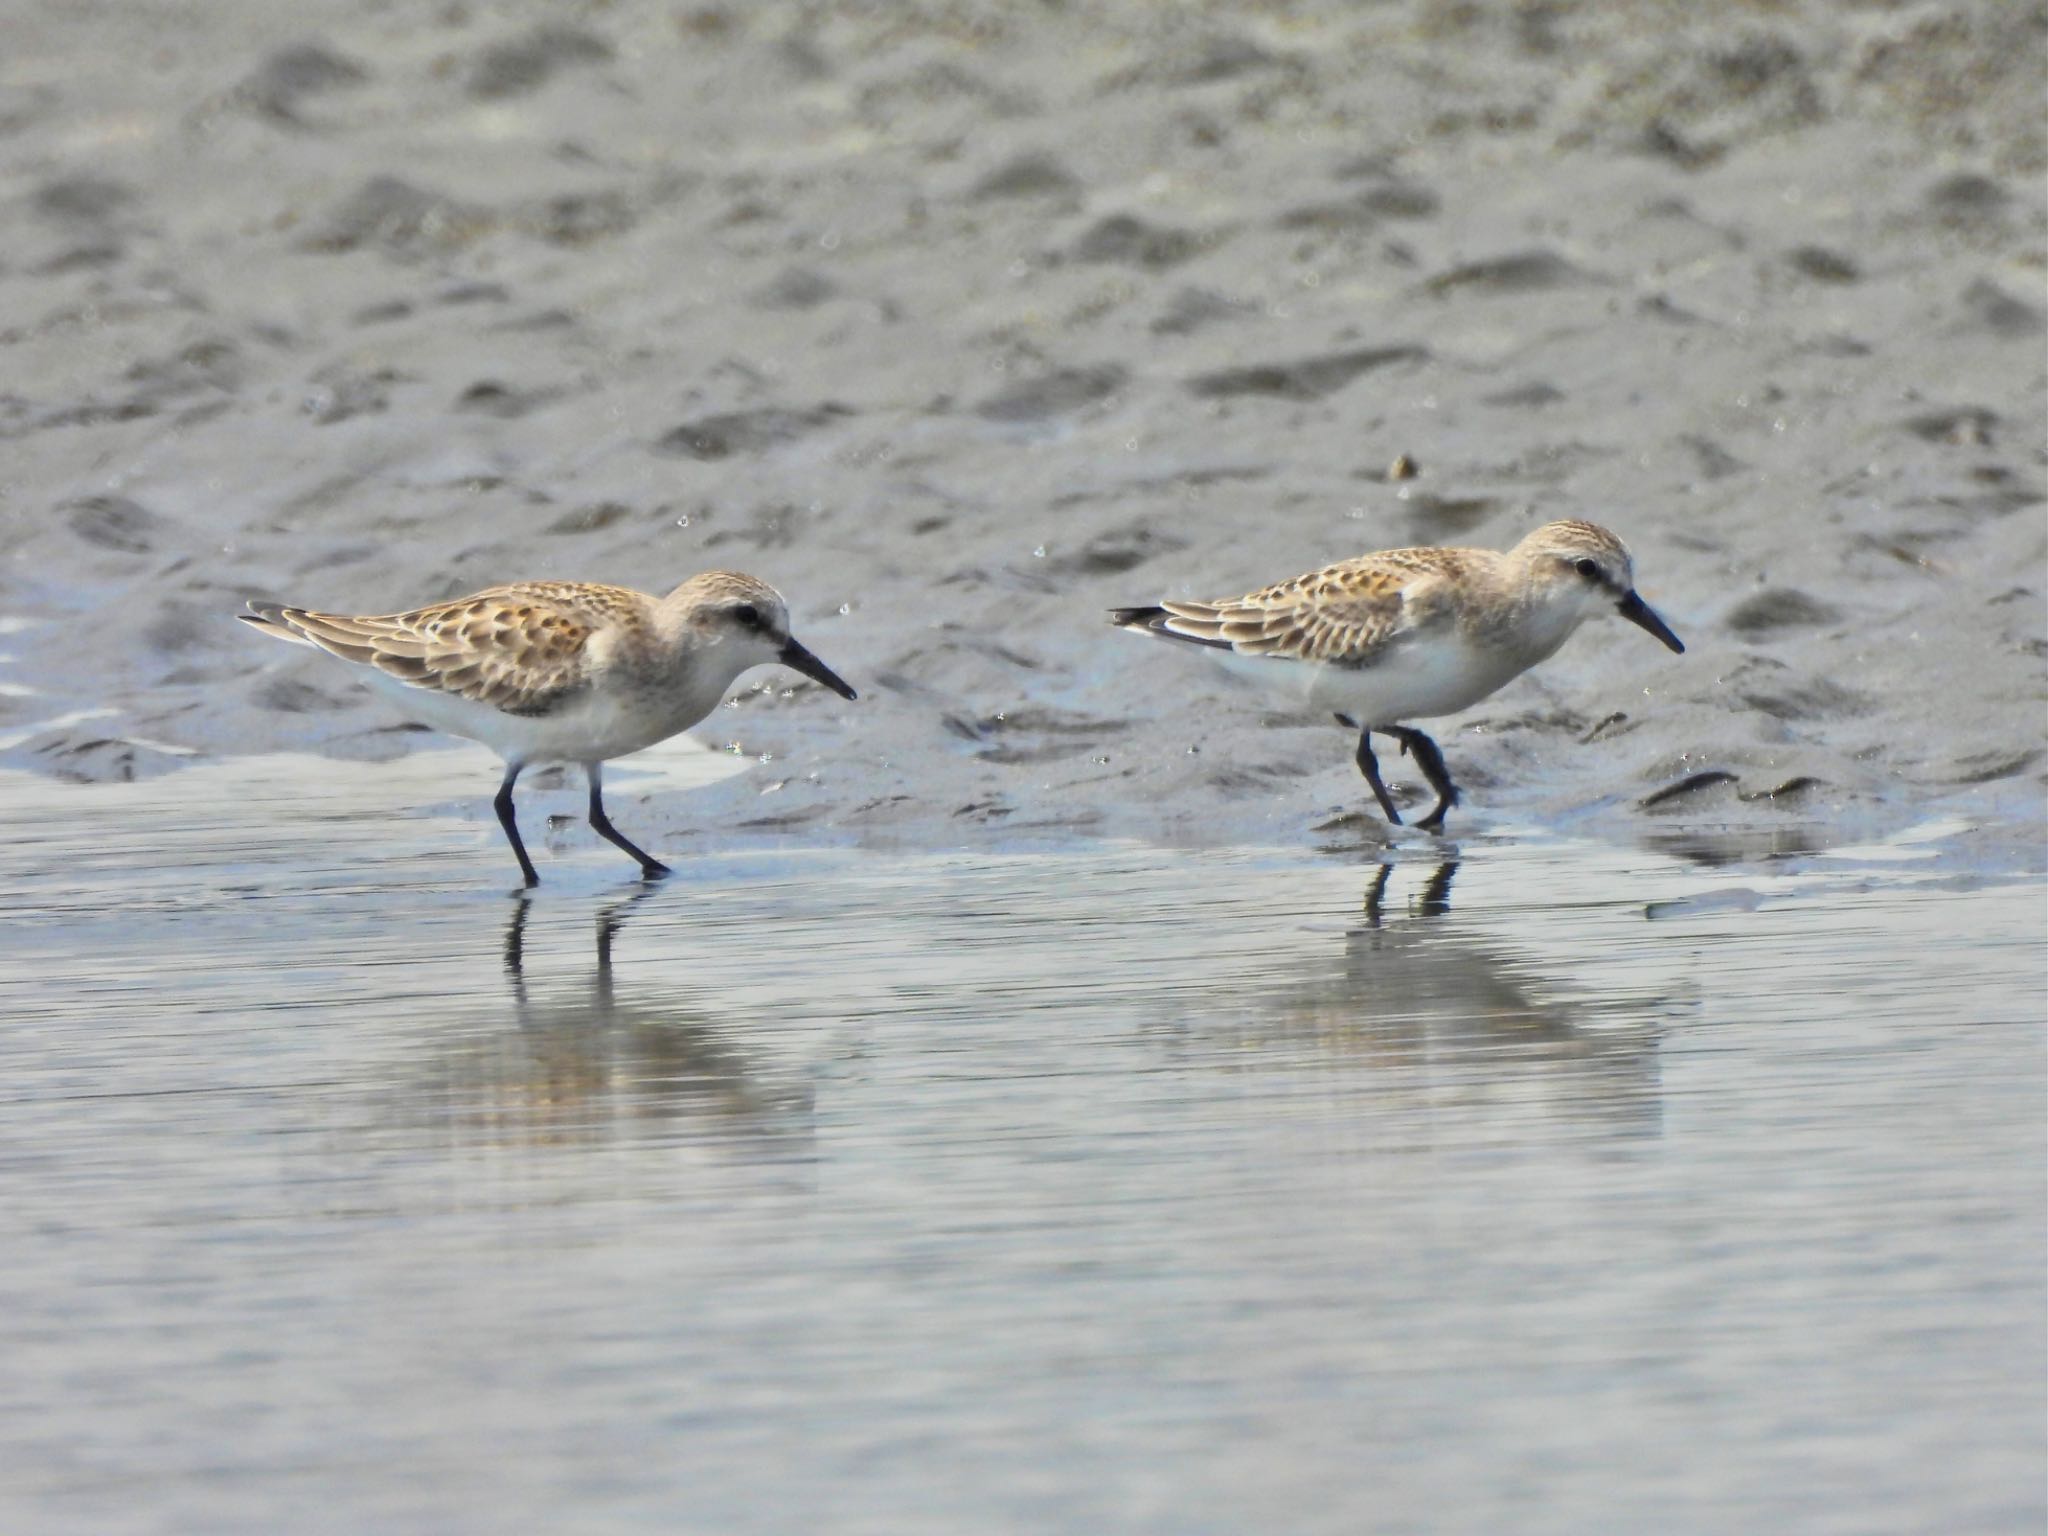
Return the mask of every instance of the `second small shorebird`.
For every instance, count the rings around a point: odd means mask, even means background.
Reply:
[[[1679,653],[1684,644],[1634,591],[1631,555],[1617,536],[1596,524],[1567,520],[1538,526],[1509,551],[1434,547],[1387,550],[1353,559],[1239,597],[1208,602],[1177,601],[1113,610],[1112,621],[1123,628],[1215,649],[1235,670],[1287,691],[1305,705],[1333,709],[1341,723],[1360,730],[1356,762],[1389,822],[1401,824],[1369,743],[1373,731],[1394,739],[1413,757],[1439,799],[1417,826],[1436,832],[1459,795],[1433,739],[1404,722],[1453,714],[1478,702],[1557,651],[1582,622],[1604,611],[1616,611]]]
[[[600,764],[667,739],[704,719],[744,671],[770,662],[788,666],[851,700],[856,692],[791,635],[786,604],[772,586],[735,571],[695,575],[663,598],[615,586],[549,581],[515,583],[397,614],[352,617],[253,601],[238,618],[277,638],[318,647],[344,660],[424,724],[487,744],[505,760],[507,770],[493,805],[529,888],[539,882],[517,826],[512,790],[523,769],[535,761],[581,763],[588,775],[590,824],[596,832],[635,858],[649,879],[669,870],[618,832],[603,810]]]

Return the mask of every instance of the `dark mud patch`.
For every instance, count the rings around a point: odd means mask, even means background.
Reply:
[[[364,64],[319,42],[304,42],[275,50],[234,88],[233,100],[245,109],[281,125],[301,129],[313,126],[306,112],[307,103],[358,88],[374,77]]]
[[[1260,396],[1299,401],[1317,400],[1339,392],[1363,375],[1398,364],[1416,362],[1428,357],[1425,348],[1402,345],[1358,349],[1283,361],[1228,368],[1198,375],[1186,381],[1187,391],[1201,398]]]
[[[579,28],[551,24],[486,48],[475,57],[464,85],[470,96],[487,101],[523,96],[536,91],[565,70],[607,63],[615,57],[613,46],[598,35]]]
[[[1035,378],[1019,381],[982,400],[974,410],[984,420],[1005,424],[1032,424],[1065,416],[1106,400],[1124,387],[1130,376],[1127,370],[1117,365],[1057,369]]]
[[[1071,258],[1079,262],[1128,265],[1157,272],[1181,265],[1203,252],[1217,238],[1212,234],[1154,224],[1131,214],[1107,216],[1089,228],[1071,247]]]
[[[474,241],[496,222],[489,211],[390,174],[373,176],[329,211],[299,243],[306,251],[334,255],[375,247],[395,257],[410,259],[451,252]]]
[[[652,446],[656,453],[708,462],[768,453],[793,443],[854,414],[847,406],[830,403],[808,408],[770,407],[707,416],[679,425],[661,436]]]
[[[1060,158],[1045,152],[1028,152],[1014,156],[975,181],[968,195],[973,200],[984,201],[1020,198],[1068,198],[1081,191],[1082,181]]]
[[[1547,250],[1531,250],[1465,264],[1429,278],[1424,285],[1425,292],[1438,297],[1466,294],[1512,296],[1551,292],[1595,285],[1605,281],[1555,253]]]
[[[1723,622],[1736,633],[1749,637],[1774,634],[1781,631],[1840,623],[1844,616],[1840,609],[1798,589],[1774,588],[1756,593],[1732,609]]]

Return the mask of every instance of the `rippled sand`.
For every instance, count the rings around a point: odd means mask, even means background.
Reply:
[[[10,212],[0,227],[4,566],[13,764],[92,780],[152,774],[199,754],[282,748],[388,757],[417,740],[320,658],[265,654],[223,616],[252,593],[362,612],[539,574],[665,586],[709,564],[751,568],[789,592],[806,635],[865,690],[861,706],[760,695],[706,735],[779,764],[696,803],[658,806],[676,828],[764,819],[811,837],[927,846],[1072,832],[1286,842],[1364,799],[1336,728],[1291,717],[1101,623],[1111,604],[1242,589],[1369,548],[1418,541],[1505,544],[1542,517],[1592,515],[1633,542],[1644,591],[1692,645],[1683,659],[1610,624],[1450,728],[1445,744],[1482,826],[1529,818],[1603,835],[1735,830],[1751,849],[1856,840],[1945,813],[1979,828],[1973,858],[2040,866],[2048,631],[2042,457],[2043,7],[1778,5],[1733,19],[1656,4],[1392,5],[1019,7],[991,4],[553,10],[216,4],[192,15],[47,6],[19,19],[0,91]]]

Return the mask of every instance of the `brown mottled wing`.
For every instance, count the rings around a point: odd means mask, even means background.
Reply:
[[[599,591],[564,583],[531,583],[495,587],[458,600],[392,615],[346,616],[264,604],[251,605],[264,627],[286,630],[344,659],[367,665],[413,686],[468,698],[517,716],[548,715],[587,685],[583,656],[586,643],[608,607]]]
[[[1225,644],[1240,654],[1368,666],[1391,642],[1427,626],[1448,611],[1436,598],[1445,574],[1440,560],[1408,557],[1443,555],[1447,550],[1392,551],[1334,566],[1238,598],[1205,603],[1166,600],[1159,606],[1163,616],[1152,627],[1158,632],[1207,644]]]

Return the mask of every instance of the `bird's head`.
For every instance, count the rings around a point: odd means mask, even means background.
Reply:
[[[786,602],[772,586],[741,572],[713,571],[694,576],[670,593],[663,606],[696,645],[716,647],[734,663],[733,676],[753,665],[778,664],[791,668],[850,700],[856,697],[856,691],[792,636]]]
[[[1537,591],[1545,602],[1573,609],[1582,620],[1609,607],[1645,630],[1677,654],[1685,650],[1683,643],[1635,591],[1631,555],[1620,539],[1606,528],[1588,522],[1567,520],[1545,524],[1529,533],[1518,547]]]

